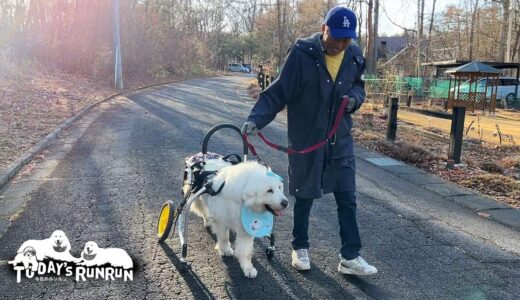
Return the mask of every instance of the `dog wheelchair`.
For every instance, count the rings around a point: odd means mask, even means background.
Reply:
[[[203,139],[202,152],[186,158],[183,179],[182,193],[183,199],[177,206],[173,201],[169,200],[164,203],[157,222],[157,238],[160,243],[165,241],[168,237],[172,229],[174,235],[177,226],[181,248],[181,271],[188,269],[187,257],[188,251],[188,231],[190,215],[190,208],[194,200],[206,193],[213,195],[218,194],[225,184],[223,184],[216,190],[213,188],[211,178],[221,169],[226,166],[233,165],[247,161],[248,151],[248,145],[241,133],[240,128],[234,125],[223,123],[215,126],[208,131]],[[225,156],[215,153],[208,152],[208,144],[212,135],[220,129],[231,129],[239,134],[243,144],[243,155],[231,154]],[[272,232],[268,235],[269,245],[265,251],[267,258],[273,258],[275,249],[275,240],[274,233]]]

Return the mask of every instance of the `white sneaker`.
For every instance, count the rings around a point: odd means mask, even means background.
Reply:
[[[361,276],[365,275],[369,275],[377,273],[377,269],[373,266],[368,264],[361,256],[359,256],[351,260],[346,260],[340,255],[341,260],[338,266],[338,272],[345,274],[359,275]]]
[[[292,253],[292,266],[298,270],[302,270],[301,271],[310,269],[310,262],[307,249],[301,249],[297,250],[293,250]]]

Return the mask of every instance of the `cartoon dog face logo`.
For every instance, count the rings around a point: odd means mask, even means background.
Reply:
[[[81,254],[82,261],[79,265],[92,266],[100,266],[108,264],[114,267],[121,267],[125,269],[129,269],[133,268],[133,262],[131,258],[124,249],[116,248],[100,248],[97,243],[93,241],[88,241],[90,242],[85,243],[84,249]]]
[[[251,225],[251,229],[254,231],[256,231],[262,227],[262,225],[260,221],[255,219],[252,223]]]
[[[32,247],[28,246],[30,247],[26,247],[23,252],[23,256],[27,258],[27,259],[31,259],[36,256],[36,250]]]
[[[55,230],[51,236],[52,245],[55,252],[64,252],[68,250],[70,246],[69,241],[64,232],[60,230]]]
[[[81,257],[85,259],[86,260],[92,260],[96,257],[97,253],[97,249],[99,248],[96,242],[90,241],[85,244],[84,250],[82,253]]]

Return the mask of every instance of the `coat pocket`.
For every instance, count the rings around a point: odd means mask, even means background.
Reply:
[[[353,156],[353,140],[352,136],[350,132],[350,127],[352,123],[345,118],[344,118],[341,123],[335,135],[335,140],[334,137],[330,145],[331,149],[330,153],[332,159],[336,159],[341,158],[348,156]]]

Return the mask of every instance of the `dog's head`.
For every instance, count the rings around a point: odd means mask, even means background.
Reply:
[[[281,211],[288,206],[288,201],[286,197],[283,193],[283,185],[282,178],[271,171],[269,167],[264,169],[252,175],[247,183],[243,192],[242,197],[245,205],[249,207],[254,211],[261,212],[266,210],[277,216],[281,216]]]
[[[26,258],[31,258],[35,256],[36,256],[36,251],[33,247],[30,246],[26,247],[23,251],[23,256],[28,257]]]
[[[52,245],[53,249],[57,252],[64,252],[68,250],[70,250],[70,244],[69,240],[63,231],[59,230],[55,230],[52,234],[50,238]]]
[[[84,249],[82,253],[82,257],[86,260],[90,260],[94,259],[98,252],[99,247],[97,243],[93,241],[90,241],[85,244]]]

